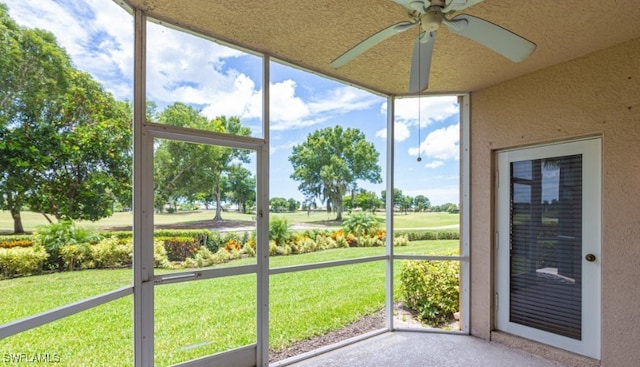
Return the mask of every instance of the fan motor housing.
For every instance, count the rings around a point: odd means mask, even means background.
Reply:
[[[437,6],[430,6],[426,11],[420,18],[420,25],[422,29],[426,32],[430,32],[438,30],[443,20],[444,16],[441,7]]]

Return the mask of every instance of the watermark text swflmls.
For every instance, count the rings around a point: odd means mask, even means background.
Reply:
[[[60,363],[61,359],[59,353],[4,353],[2,356],[2,362],[6,364],[13,363]]]

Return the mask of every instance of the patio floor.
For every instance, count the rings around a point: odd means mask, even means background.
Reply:
[[[472,336],[430,333],[398,332],[385,333],[306,360],[289,365],[294,367],[361,366],[386,366],[408,367],[413,366],[428,367],[453,366],[476,367],[565,367],[565,365],[523,352],[498,343],[489,342]]]

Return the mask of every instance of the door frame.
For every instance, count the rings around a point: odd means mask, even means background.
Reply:
[[[600,359],[601,341],[601,205],[602,158],[601,137],[591,138],[504,150],[495,153],[496,166],[497,170],[496,175],[495,261],[496,265],[495,290],[495,311],[496,329],[593,358]],[[582,339],[578,340],[515,323],[509,321],[510,299],[510,254],[509,250],[510,234],[510,163],[515,161],[572,155],[581,153],[583,158],[582,201],[582,269]],[[584,259],[587,254],[594,254],[597,261],[589,262]]]

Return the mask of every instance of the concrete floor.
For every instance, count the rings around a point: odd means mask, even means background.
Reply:
[[[496,343],[488,342],[471,336],[428,333],[404,332],[394,332],[379,335],[351,345],[288,366],[297,367],[357,366],[404,367],[439,367],[443,366],[486,367],[565,367],[557,362],[551,361]]]

